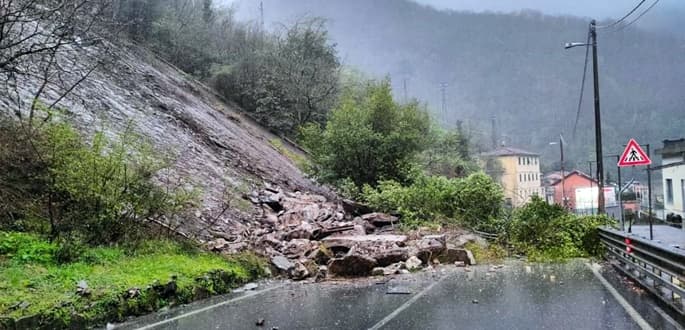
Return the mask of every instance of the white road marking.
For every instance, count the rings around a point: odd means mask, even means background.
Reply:
[[[135,330],[145,330],[152,329],[165,324],[190,316],[205,312],[206,311],[225,305],[242,300],[261,294],[265,293],[284,286],[286,283],[282,284],[265,289],[248,293],[239,297],[224,301],[208,306],[179,315],[174,317],[141,327]]]
[[[370,328],[368,330],[378,330],[389,322],[407,308],[411,306],[415,302],[429,291],[448,276],[443,276],[443,277],[429,285],[420,292],[408,300],[394,311],[388,315],[383,319]]]
[[[595,276],[599,279],[602,284],[612,295],[626,311],[631,317],[638,325],[641,329],[646,330],[653,330],[652,326],[631,306],[611,284],[599,273],[598,269],[598,265],[586,263],[587,267],[591,269]]]
[[[668,322],[677,330],[685,330],[685,328],[682,326],[669,315],[659,307],[656,306],[652,308],[662,317],[662,318]]]

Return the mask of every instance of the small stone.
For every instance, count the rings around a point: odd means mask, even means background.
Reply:
[[[456,261],[454,262],[455,266],[460,267],[464,267],[466,266],[464,261]]]
[[[407,270],[412,271],[420,268],[422,262],[418,257],[414,256],[412,256],[405,262]]]
[[[479,304],[479,301],[475,299],[473,299],[472,302],[474,304]]]
[[[410,271],[406,269],[402,269],[398,272],[400,272],[400,274],[410,274]]]
[[[272,327],[271,330],[279,330],[279,328],[277,327]]]
[[[465,267],[464,270],[466,272],[471,272],[471,268],[467,267]]]
[[[256,290],[254,289],[258,288],[258,284],[254,283],[249,283],[244,286],[244,290],[248,291],[251,290]]]
[[[262,319],[258,319],[255,324],[257,325],[255,326],[263,326],[265,323],[265,319],[261,318]]]
[[[383,276],[385,272],[385,269],[381,267],[374,267],[371,273],[372,276]]]
[[[433,264],[440,264],[440,261],[436,258],[437,259],[433,259]]]

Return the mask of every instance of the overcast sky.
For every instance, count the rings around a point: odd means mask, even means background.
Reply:
[[[509,12],[524,9],[534,9],[552,15],[562,15],[566,14],[575,16],[588,17],[593,17],[598,19],[607,18],[616,18],[626,13],[641,1],[635,0],[607,0],[603,1],[593,0],[483,0],[415,0],[416,2],[433,6],[437,8],[447,8],[461,10],[483,11],[484,10]],[[683,1],[679,0],[661,0],[660,3],[653,9],[654,13],[667,7],[678,6],[683,7]],[[642,6],[646,7],[651,4],[653,0],[649,0]]]
[[[640,0],[523,0],[412,0],[419,3],[430,5],[436,8],[441,9],[469,10],[474,11],[496,11],[507,12],[518,11],[524,9],[532,9],[540,11],[547,14],[556,15],[569,15],[585,17],[591,17],[599,19],[606,18],[614,18],[619,17],[635,6]],[[681,0],[661,0],[659,4],[651,11],[649,15],[659,12],[675,8],[685,9],[685,1]],[[258,0],[222,0],[228,3],[241,3],[241,7],[250,7],[249,2],[258,3]],[[648,0],[643,6],[643,8],[648,6],[655,0]],[[282,0],[285,1],[298,1],[296,0]]]
[[[484,11],[505,12],[516,12],[526,9],[536,10],[549,15],[569,15],[596,19],[600,21],[606,19],[617,19],[625,14],[642,0],[413,0],[413,1],[440,9],[466,10],[477,12]],[[669,32],[685,37],[685,12],[685,0],[660,0],[660,2],[643,17],[639,21],[637,25],[649,29]],[[237,14],[240,19],[253,19],[257,17],[259,0],[214,0],[220,3],[236,4],[238,10]],[[632,17],[636,16],[657,0],[646,0],[642,6]],[[321,0],[322,6],[328,1],[345,1],[343,0]],[[279,0],[284,2],[297,0]]]

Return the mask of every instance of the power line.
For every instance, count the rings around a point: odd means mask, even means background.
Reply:
[[[599,26],[595,27],[597,28],[601,28],[602,29],[606,28],[610,28],[619,24],[626,19],[636,11],[641,6],[647,1],[645,0],[641,0],[636,6],[620,19],[614,22],[607,25]]]
[[[659,3],[660,0],[655,0],[654,2],[639,15],[633,20],[626,24],[620,27],[617,31],[621,31],[628,27],[637,21],[648,12],[655,6]]]
[[[589,57],[590,37],[590,33],[588,30],[588,34],[586,44],[586,48],[583,73],[581,84],[580,95],[577,108],[577,112],[573,130],[573,138],[575,139],[578,124],[579,120],[582,103],[584,94],[584,90],[587,72]]]

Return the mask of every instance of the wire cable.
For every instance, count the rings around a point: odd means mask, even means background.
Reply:
[[[581,84],[580,95],[577,108],[577,112],[573,129],[573,139],[575,139],[576,135],[577,128],[579,120],[582,103],[584,94],[584,90],[587,73],[588,64],[589,60],[589,52],[590,42],[591,36],[589,30],[586,43],[586,48],[583,73]]]
[[[617,29],[617,31],[621,31],[625,29],[637,21],[653,8],[657,4],[658,4],[660,0],[655,0],[654,2],[639,15],[633,20],[628,23],[623,25]]]
[[[630,16],[646,2],[646,0],[641,0],[636,6],[620,19],[614,22],[607,25],[599,26],[597,26],[598,29],[602,29],[609,28],[613,27],[619,24]]]

